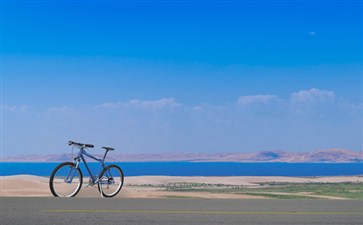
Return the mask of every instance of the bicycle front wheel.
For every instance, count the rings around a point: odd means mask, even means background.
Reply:
[[[49,183],[52,194],[56,197],[74,197],[79,191],[81,189],[83,176],[81,170],[78,168],[76,168],[74,163],[70,162],[64,162],[66,163],[62,163],[55,168],[51,175]]]
[[[109,165],[102,171],[99,177],[101,178],[98,184],[99,190],[104,197],[113,197],[119,193],[123,185],[124,181],[124,175],[122,169],[116,165]]]

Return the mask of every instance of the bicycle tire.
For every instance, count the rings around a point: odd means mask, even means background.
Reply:
[[[58,197],[73,197],[77,195],[80,190],[82,186],[83,180],[83,175],[80,169],[81,168],[77,168],[77,171],[79,175],[79,183],[76,188],[71,194],[63,196],[58,193],[59,190],[56,190],[55,185],[55,176],[58,174],[56,173],[62,169],[62,168],[67,166],[73,168],[75,167],[75,164],[72,162],[65,162],[60,164],[53,170],[53,171],[50,177],[49,184],[50,189],[53,196]],[[64,179],[64,184],[68,184],[67,183]]]
[[[114,164],[112,164],[103,169],[103,170],[100,174],[101,182],[98,183],[98,188],[104,198],[105,197],[110,198],[116,196],[121,190],[123,186],[124,180],[124,175],[122,169],[118,166]],[[110,179],[106,173],[106,171],[110,171],[113,169],[119,170],[118,171],[119,173],[117,177],[119,180],[120,184],[119,184],[114,192],[109,194],[104,191],[105,189],[100,185],[103,185],[105,181],[103,180],[107,178],[107,182]],[[107,188],[109,187],[109,183],[107,183]],[[114,172],[110,173],[112,174]]]

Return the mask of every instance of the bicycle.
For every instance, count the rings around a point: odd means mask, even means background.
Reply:
[[[84,150],[90,148],[94,148],[95,145],[79,143],[69,140],[68,145],[79,148],[79,152],[72,162],[64,162],[58,165],[53,171],[50,177],[49,184],[52,194],[56,197],[73,197],[77,195],[81,188],[83,183],[83,175],[79,166],[81,160],[82,160],[90,176],[88,186],[98,185],[98,189],[102,197],[106,197],[110,198],[116,196],[120,191],[124,182],[124,175],[122,169],[118,166],[114,164],[108,165],[105,164],[105,159],[108,152],[116,149],[109,147],[101,147],[106,151],[102,159],[95,157]],[[97,161],[101,164],[99,170],[98,175],[93,175],[85,159],[84,155]]]

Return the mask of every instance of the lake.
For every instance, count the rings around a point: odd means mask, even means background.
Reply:
[[[295,176],[299,177],[304,176],[338,176],[363,175],[363,163],[270,163],[220,162],[118,162],[117,164],[123,169],[125,176],[159,175],[170,176]],[[25,174],[41,176],[50,176],[51,172],[59,163],[47,163],[1,162],[0,176],[16,175]],[[99,165],[98,163],[89,163],[92,172],[97,173]],[[89,176],[86,170],[82,164],[81,168],[84,176]]]

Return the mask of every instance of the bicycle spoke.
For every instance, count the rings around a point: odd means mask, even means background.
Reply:
[[[50,182],[51,192],[52,190],[53,195],[60,197],[71,197],[75,195],[79,190],[81,188],[82,180],[82,176],[80,172],[80,170],[75,168],[73,163],[63,163],[56,168],[51,177]]]
[[[109,166],[103,171],[102,176],[102,180],[99,185],[100,185],[100,189],[105,197],[112,197],[114,196],[119,192],[122,187],[123,183],[123,174],[122,170],[118,167],[114,165],[110,165],[112,166]]]

